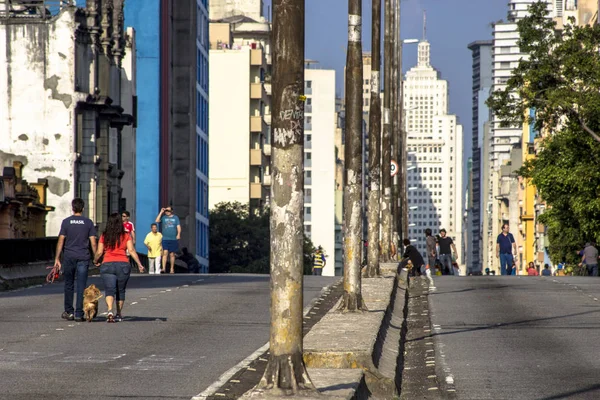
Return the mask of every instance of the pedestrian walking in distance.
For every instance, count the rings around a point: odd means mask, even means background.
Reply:
[[[180,240],[181,228],[179,217],[175,215],[172,207],[170,206],[162,208],[155,221],[155,222],[161,224],[161,232],[163,236],[163,240],[162,244],[163,248],[162,271],[164,274],[166,271],[167,257],[169,257],[170,265],[170,273],[174,275],[175,269],[175,253],[178,251],[179,247],[178,241]]]
[[[70,320],[84,321],[83,304],[84,291],[87,285],[88,272],[91,256],[89,250],[90,244],[94,253],[96,252],[96,230],[93,222],[82,215],[85,204],[81,198],[75,198],[72,202],[72,209],[73,215],[63,220],[60,229],[56,252],[54,267],[61,271],[65,279],[64,288],[64,311],[61,316],[63,319]],[[77,296],[75,310],[73,306],[73,302],[75,283],[77,279]],[[62,252],[62,258],[62,264],[60,258]]]
[[[321,276],[322,274],[323,269],[326,265],[326,261],[325,254],[324,254],[322,246],[319,246],[313,255],[313,263],[312,274],[314,275]]]
[[[453,252],[457,263],[458,259],[456,248],[451,238],[446,236],[447,233],[445,229],[440,229],[440,236],[438,240],[439,252],[439,259],[442,266],[442,270],[448,268],[450,275],[458,275],[458,271],[454,271],[452,256]]]
[[[162,267],[161,261],[162,257],[163,248],[162,247],[162,234],[158,231],[158,227],[156,223],[151,223],[151,232],[149,232],[145,238],[144,243],[148,250],[149,270],[149,274],[160,274]]]
[[[529,262],[527,272],[528,276],[537,276],[539,275],[536,268],[534,263],[533,262]]]
[[[425,230],[426,240],[426,247],[428,264],[426,265],[430,268],[434,268],[437,255],[437,249],[436,251],[437,242],[436,238],[432,234],[432,230],[428,228]]]
[[[105,291],[105,298],[108,310],[107,319],[109,323],[122,320],[122,314],[125,298],[127,283],[130,277],[131,270],[131,266],[126,252],[128,251],[131,256],[136,263],[140,273],[144,272],[144,268],[139,259],[134,247],[130,234],[126,232],[122,223],[119,213],[112,213],[109,218],[104,232],[100,238],[94,261],[98,266],[100,257],[104,256],[100,269],[101,276],[104,283]],[[115,299],[117,304],[116,309],[116,314],[115,316],[114,308]]]
[[[500,259],[501,269],[501,275],[512,275],[513,264],[516,264],[517,258],[516,256],[517,252],[515,239],[509,231],[509,224],[502,224],[502,232],[497,236],[496,257]]]
[[[598,276],[598,255],[599,253],[596,247],[589,241],[584,247],[581,262],[579,266],[585,265],[587,269],[588,276]]]

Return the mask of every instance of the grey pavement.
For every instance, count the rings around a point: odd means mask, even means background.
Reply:
[[[123,323],[107,324],[102,316],[92,323],[80,323],[61,320],[62,304],[62,283],[10,292],[0,294],[0,399],[121,399],[189,399],[201,392],[228,370],[268,341],[269,329],[269,277],[256,275],[197,275],[178,274],[156,276],[134,275],[129,283]],[[323,287],[333,283],[340,278],[306,276],[304,305],[320,293]],[[100,277],[92,277],[88,281],[102,287]],[[107,311],[101,299],[100,312]]]
[[[455,396],[460,399],[599,399],[600,393],[600,279],[589,277],[442,277],[434,277],[436,290],[429,293],[429,308],[435,345],[436,372],[440,381],[448,384],[444,387],[456,389]]]

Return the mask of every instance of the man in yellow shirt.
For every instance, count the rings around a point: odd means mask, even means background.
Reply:
[[[162,248],[162,234],[158,230],[156,223],[151,223],[151,232],[147,234],[144,243],[148,249],[149,269],[149,274],[161,274],[161,257],[163,249]]]

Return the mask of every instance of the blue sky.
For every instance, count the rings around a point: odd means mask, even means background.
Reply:
[[[431,55],[432,65],[441,72],[444,79],[448,80],[450,89],[450,112],[458,115],[464,129],[465,154],[471,155],[471,79],[472,65],[471,52],[466,48],[471,41],[492,39],[491,23],[506,18],[508,0],[402,0],[401,34],[403,39],[422,38],[422,19],[423,10],[427,10],[427,38],[431,44]],[[337,78],[336,87],[339,94],[343,94],[343,70],[345,62],[345,48],[347,41],[347,0],[306,0],[306,58],[318,60],[321,68],[335,69]],[[370,51],[371,9],[371,1],[363,0],[363,50]],[[416,64],[417,54],[416,45],[404,45],[403,66],[404,72]],[[265,0],[265,7],[271,5],[271,0]]]

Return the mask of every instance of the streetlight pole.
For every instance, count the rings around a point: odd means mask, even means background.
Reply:
[[[391,117],[390,113],[392,82],[392,56],[393,50],[391,37],[392,33],[392,0],[385,0],[384,7],[384,19],[385,23],[384,38],[384,94],[383,117],[382,144],[382,191],[381,208],[382,224],[381,247],[381,262],[388,262],[390,259],[391,227],[391,123]]]
[[[380,192],[381,166],[380,162],[381,154],[381,105],[380,96],[381,36],[381,0],[372,0],[372,41],[371,84],[369,119],[369,173],[370,189],[368,193],[368,261],[366,273],[366,277],[374,277],[380,275],[379,263],[380,229]]]
[[[361,0],[348,0],[348,45],[346,67],[346,84],[345,107],[346,111],[345,128],[345,175],[344,202],[344,277],[343,281],[344,293],[339,309],[343,311],[349,311],[354,312],[366,309],[361,292],[361,263],[363,228],[363,205],[362,176],[363,162],[362,158],[363,150],[362,87],[363,83],[362,42],[361,31],[362,5]]]
[[[273,57],[273,157],[272,161],[273,183],[271,187],[270,222],[270,268],[271,272],[270,291],[271,299],[270,354],[266,369],[257,389],[272,393],[289,395],[303,392],[315,396],[316,389],[308,375],[303,359],[303,253],[303,198],[304,175],[303,160],[304,154],[304,54],[305,0],[273,0],[273,27],[274,46]]]
[[[399,17],[400,5],[400,0],[395,0],[393,7],[393,15],[392,28],[393,32],[392,83],[392,157],[399,169],[401,155],[400,150],[402,128],[401,123],[402,118],[401,115],[401,92],[399,79],[401,76],[399,69],[399,55],[401,43],[399,27],[400,25]],[[399,212],[400,208],[399,171],[396,172],[392,179],[391,223],[392,239],[393,246],[396,257],[400,251],[398,226],[401,219]]]

